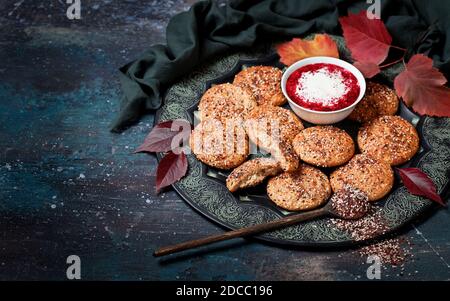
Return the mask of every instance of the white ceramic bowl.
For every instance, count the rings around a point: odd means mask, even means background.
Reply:
[[[295,113],[302,119],[314,124],[331,124],[336,123],[344,119],[353,111],[355,107],[361,100],[365,93],[366,87],[366,83],[363,75],[359,70],[349,63],[339,59],[330,57],[311,57],[298,61],[287,68],[282,77],[281,82],[282,91],[284,95],[288,100],[290,106]],[[298,69],[304,66],[317,63],[325,63],[337,65],[349,71],[357,78],[360,89],[360,93],[356,101],[349,106],[339,110],[333,111],[317,111],[305,108],[294,102],[289,96],[286,91],[286,82],[291,74]]]

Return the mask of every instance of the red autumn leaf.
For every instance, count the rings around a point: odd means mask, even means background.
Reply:
[[[191,127],[188,121],[180,119],[179,120],[162,122],[156,125],[147,136],[142,144],[136,149],[135,153],[144,152],[166,152],[172,149],[172,142],[180,142],[188,137]],[[174,141],[175,138],[178,141]]]
[[[315,56],[325,56],[339,58],[339,54],[337,46],[335,42],[329,35],[325,34],[316,34],[313,40],[304,40],[297,38],[292,39],[291,41],[280,44],[276,47],[278,53],[280,57],[280,61],[284,64],[288,66],[302,59]]]
[[[161,189],[170,185],[176,182],[182,178],[186,174],[188,165],[187,158],[183,151],[178,154],[170,151],[161,159],[158,165],[156,175],[156,192],[158,193]]]
[[[351,52],[353,60],[365,63],[372,63],[378,65],[382,63],[387,58],[392,40],[392,39],[383,22],[379,19],[368,19],[365,9],[358,14],[349,14],[348,16],[339,18],[343,33],[347,46]]]
[[[406,105],[413,108],[418,114],[442,117],[450,117],[450,89],[444,86],[447,81],[444,75],[437,69],[433,67],[433,61],[429,58],[421,54],[415,54],[406,65],[405,70],[398,75],[394,81],[394,86],[398,95],[402,97]]]
[[[433,182],[427,175],[418,168],[396,168],[400,176],[403,183],[410,193],[414,195],[423,196],[438,203],[443,206],[446,206],[438,193],[437,193],[435,184]]]
[[[381,71],[379,65],[372,63],[365,63],[360,61],[356,61],[353,65],[359,70],[361,71],[365,78],[371,78],[378,74]]]

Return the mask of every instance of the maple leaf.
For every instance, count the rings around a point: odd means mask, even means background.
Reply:
[[[184,152],[175,153],[170,151],[161,159],[158,165],[156,175],[156,192],[158,193],[161,189],[170,185],[176,182],[182,178],[186,174],[188,166],[187,158]]]
[[[381,71],[379,65],[373,63],[367,62],[356,61],[353,65],[359,70],[361,71],[365,78],[371,78],[378,74]]]
[[[445,207],[445,205],[442,199],[436,190],[436,187],[432,180],[422,171],[418,168],[396,168],[399,173],[401,179],[403,183],[410,193],[414,195],[423,196]]]
[[[161,122],[153,127],[151,131],[147,136],[144,141],[135,151],[135,153],[146,152],[166,152],[170,150],[175,146],[178,147],[181,142],[186,140],[190,134],[191,126],[189,122],[185,120],[179,119],[178,120]]]
[[[280,61],[285,65],[288,66],[302,59],[315,56],[325,56],[339,58],[339,54],[337,46],[335,42],[329,35],[325,34],[316,34],[313,40],[304,40],[297,38],[292,39],[291,41],[280,44],[276,47],[278,53],[280,57]]]
[[[390,47],[392,42],[392,38],[383,22],[379,19],[369,19],[367,16],[367,11],[363,10],[358,14],[349,14],[348,16],[339,18],[340,23],[343,31],[344,38],[354,60],[364,63],[370,63],[378,65],[385,61],[388,55]]]
[[[397,75],[394,81],[394,86],[398,95],[402,97],[407,106],[411,107],[418,113],[422,115],[427,115],[441,117],[450,117],[450,89],[444,86],[447,81],[444,75],[437,69],[433,67],[433,61],[429,58],[421,54],[415,54],[407,63],[404,71]]]

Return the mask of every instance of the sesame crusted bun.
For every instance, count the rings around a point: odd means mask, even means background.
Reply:
[[[331,194],[331,190],[329,181],[326,175],[318,169],[305,164],[303,164],[299,170],[292,172],[285,172],[269,180],[267,187],[267,192],[270,199],[277,205],[282,208],[292,211],[307,210],[315,208],[325,203]]]
[[[256,100],[253,97],[247,90],[232,84],[226,83],[213,86],[205,92],[201,99],[199,104],[200,118],[201,120],[210,119],[218,119],[222,120],[239,117],[244,119],[252,109],[257,106]]]
[[[389,115],[393,115],[398,111],[399,101],[398,97],[394,91],[385,85],[373,82],[368,82],[365,95],[363,99],[357,104],[355,108],[352,112],[348,117],[351,120],[363,123],[367,122],[381,116]]]
[[[375,201],[380,199],[383,197],[392,189],[394,181],[394,174],[390,165],[372,158],[365,154],[357,154],[347,164],[339,168],[332,173],[330,177],[331,186],[334,192],[336,192],[348,185],[352,186],[364,192],[368,195],[369,201]]]
[[[322,167],[332,167],[341,165],[349,161],[353,157],[355,150],[354,142],[353,141],[349,134],[342,130],[333,126],[315,126],[303,130],[293,139],[293,147],[300,159],[310,164]]]
[[[226,183],[227,188],[232,192],[236,191],[236,190],[255,186],[263,182],[265,178],[269,176],[273,176],[283,171],[277,161],[271,158],[256,158],[245,162],[241,165],[234,169],[227,178]]]
[[[385,162],[391,165],[399,165],[404,163],[411,159],[416,154],[419,149],[419,137],[414,126],[404,119],[398,116],[382,116],[368,123],[361,128],[358,134],[358,145],[362,152],[366,153],[372,157]]]
[[[233,83],[234,84],[249,90],[259,105],[271,105],[278,106],[284,104],[286,101],[281,89],[281,85],[282,71],[277,68],[269,66],[255,66],[244,69],[235,76]]]
[[[231,120],[225,123],[215,119],[203,121],[195,127],[190,136],[190,146],[197,159],[210,166],[221,169],[231,169],[243,163],[246,159],[249,153],[249,144],[244,129],[236,123],[231,122]]]

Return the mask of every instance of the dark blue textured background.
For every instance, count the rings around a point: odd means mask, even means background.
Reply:
[[[156,196],[153,192],[156,158],[146,155],[131,155],[132,151],[143,139],[151,127],[153,120],[151,115],[123,134],[110,134],[108,127],[118,111],[120,95],[117,68],[131,60],[153,43],[164,43],[164,30],[170,16],[187,9],[193,1],[82,0],[82,19],[70,21],[66,17],[67,1],[44,1],[0,0],[0,280],[66,279],[66,257],[72,254],[80,255],[82,262],[82,279],[165,280],[291,280],[318,279],[365,280],[368,264],[354,250],[308,250],[280,248],[255,242],[233,241],[163,259],[152,258],[152,251],[159,246],[196,238],[222,231],[188,207],[173,191]],[[450,279],[450,221],[448,209],[442,209],[408,228],[401,234],[412,242],[413,257],[402,267],[387,267],[382,273],[383,280],[424,279]]]

